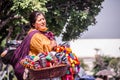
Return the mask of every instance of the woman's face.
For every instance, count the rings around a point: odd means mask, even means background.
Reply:
[[[37,16],[39,17],[37,17],[35,22],[34,25],[37,30],[44,31],[46,30],[46,21],[45,17],[41,14],[39,15]]]

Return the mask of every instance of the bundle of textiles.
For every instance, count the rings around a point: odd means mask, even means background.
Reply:
[[[22,59],[20,63],[26,68],[33,69],[33,70],[38,69],[38,70],[45,67],[50,67],[55,66],[61,64],[68,64],[69,66],[68,70],[67,70],[65,78],[66,77],[69,75],[72,75],[80,71],[79,70],[80,63],[77,57],[73,52],[72,54],[72,51],[70,47],[62,46],[58,46],[54,48],[54,50],[48,53],[46,54],[48,55],[44,55],[47,53],[43,54],[45,53],[40,53],[36,56],[27,55],[29,56],[27,56],[23,59]]]
[[[68,61],[67,60],[67,56],[66,58],[65,53],[61,52],[62,53],[58,53],[54,51],[51,52],[46,55],[42,53],[40,53],[36,56],[27,55],[29,56],[27,56],[23,59],[22,59],[20,63],[26,68],[33,69],[34,70],[43,68],[48,67],[57,66],[55,65],[64,64],[62,63],[66,64]]]
[[[80,69],[80,60],[79,62],[77,55],[76,57],[75,53],[73,53],[71,48],[68,46],[58,46],[57,48],[56,46],[56,50],[55,48],[56,52],[62,52],[63,51],[64,52],[66,57],[67,57],[67,63],[69,66],[69,67],[65,75],[63,77],[62,75],[62,80],[74,80],[75,75],[77,75],[79,73]]]

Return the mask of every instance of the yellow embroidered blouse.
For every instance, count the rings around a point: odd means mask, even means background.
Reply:
[[[50,41],[51,42],[44,34],[36,33],[32,36],[30,43],[30,48],[29,55],[31,55],[35,56],[40,53],[49,52],[51,51]],[[29,29],[31,30],[27,33],[30,34],[28,33],[34,30],[37,30],[35,29]]]

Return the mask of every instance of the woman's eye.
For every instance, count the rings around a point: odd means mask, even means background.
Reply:
[[[44,18],[41,20],[46,20]]]

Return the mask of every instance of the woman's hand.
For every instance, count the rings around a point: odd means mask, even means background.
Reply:
[[[55,40],[51,40],[51,44],[50,44],[52,49],[57,46],[57,44]]]
[[[6,50],[2,52],[0,56],[3,57],[7,54],[8,50],[6,48]]]

